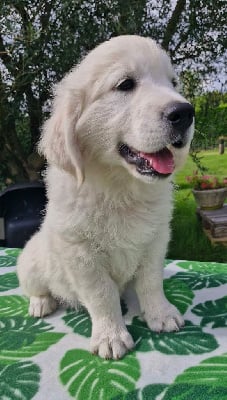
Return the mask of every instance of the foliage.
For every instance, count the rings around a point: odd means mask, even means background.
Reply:
[[[201,95],[202,91],[202,79],[201,74],[194,72],[196,71],[186,70],[182,70],[180,74],[180,79],[182,87],[182,90],[186,98],[190,101],[195,104],[195,102],[197,98],[197,96]]]
[[[193,149],[190,153],[191,158],[193,162],[196,165],[197,169],[201,172],[199,173],[204,173],[208,171],[207,167],[204,165],[202,161],[203,157],[201,156],[199,151],[194,150]]]
[[[50,109],[51,87],[75,64],[91,49],[103,41],[119,34],[139,34],[153,37],[169,52],[178,71],[190,70],[191,75],[195,77],[194,88],[200,86],[202,73],[203,83],[210,79],[216,79],[222,66],[220,61],[225,51],[225,3],[221,0],[194,0],[177,0],[175,4],[167,0],[132,0],[83,0],[72,2],[68,0],[61,2],[57,0],[2,0],[0,7],[1,32],[0,37],[0,144],[1,148],[0,161],[0,174],[2,183],[21,180],[37,178],[44,161],[34,156],[36,144],[40,134],[40,128]]]
[[[203,261],[226,262],[227,256],[227,248],[222,245],[212,245],[211,243],[204,233],[201,222],[198,218],[196,211],[196,205],[195,200],[191,192],[190,184],[186,181],[185,176],[192,175],[195,166],[190,156],[188,159],[183,169],[176,174],[175,181],[178,187],[174,194],[174,209],[171,227],[171,240],[169,245],[168,258],[173,259],[198,260]],[[226,176],[227,166],[227,154],[219,155],[217,150],[215,151],[202,151],[200,155],[204,166],[210,171],[222,180]],[[208,274],[206,279],[210,279],[210,275]],[[187,278],[185,282],[187,283]]]
[[[212,175],[203,175],[199,174],[198,170],[194,171],[193,170],[193,174],[190,176],[185,177],[187,180],[194,189],[199,190],[206,190],[222,188],[227,187],[227,178],[221,179],[219,177]]]
[[[214,91],[196,97],[194,101],[196,117],[196,125],[195,136],[193,142],[193,148],[198,147],[203,148],[207,142],[208,146],[212,141],[218,144],[218,138],[223,135],[227,135],[227,93],[222,93]]]

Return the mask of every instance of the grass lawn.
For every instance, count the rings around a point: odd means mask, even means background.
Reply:
[[[180,186],[175,192],[174,211],[172,223],[172,239],[169,246],[168,258],[175,259],[182,259],[208,261],[227,262],[227,248],[222,245],[212,245],[205,235],[202,229],[201,224],[196,215],[196,205],[188,183],[185,178],[187,175],[191,175],[196,166],[192,161],[191,157],[189,157],[184,167],[175,177],[175,183]],[[204,151],[198,154],[203,157],[201,163],[209,169],[208,173],[216,175],[223,178],[227,176],[227,152],[220,156],[217,149],[216,151]]]

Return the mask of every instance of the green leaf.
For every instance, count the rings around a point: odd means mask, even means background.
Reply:
[[[198,316],[202,317],[201,324],[201,326],[205,326],[209,324],[212,324],[212,328],[227,327],[227,296],[224,297],[213,301],[207,301],[207,302],[196,305],[191,311]]]
[[[169,386],[165,384],[150,384],[142,389],[141,396],[141,400],[156,400],[159,395]]]
[[[168,386],[169,385],[161,384],[150,384],[150,385],[143,387],[145,388],[135,390],[127,393],[126,394],[122,394],[115,397],[111,400],[156,400],[160,399],[160,395]]]
[[[178,261],[177,265],[187,270],[187,272],[178,272],[175,276],[178,280],[182,280],[193,290],[199,290],[205,288],[217,287],[223,284],[227,283],[227,276],[226,272],[227,268],[227,264],[222,264],[210,262],[209,263],[201,262],[203,263],[196,262],[190,261],[192,262],[186,261]]]
[[[175,279],[175,275],[173,278],[167,279],[164,280],[164,288],[165,294],[168,300],[177,307],[179,311],[183,314],[187,311],[188,308],[192,303],[194,296],[194,294],[190,288],[183,282],[179,280]]]
[[[139,363],[134,354],[129,354],[121,360],[115,361],[103,360],[98,357],[93,355],[87,351],[80,349],[68,351],[63,358],[60,365],[60,379],[64,386],[66,386],[70,395],[78,400],[90,399],[94,400],[103,399],[110,399],[122,393],[126,393],[135,389],[135,385],[140,376],[140,368]]]
[[[20,348],[24,346],[28,346],[33,343],[35,339],[37,334],[43,332],[54,329],[53,327],[40,319],[34,318],[23,319],[25,318],[18,316],[17,317],[7,318],[0,318],[0,329],[1,333],[0,338],[0,350],[15,350]]]
[[[0,255],[0,267],[5,267],[16,266],[17,259],[18,258],[12,255]]]
[[[165,262],[164,267],[166,267],[174,261],[171,259],[165,259]]]
[[[222,263],[208,262],[188,261],[179,261],[175,264],[177,265],[184,269],[189,270],[189,271],[215,273],[226,274],[227,264]]]
[[[0,319],[0,328],[1,332],[0,339],[0,362],[8,364],[18,361],[24,358],[31,357],[42,351],[44,351],[63,337],[65,334],[52,332],[45,332],[54,329],[51,325],[40,319],[34,318],[23,318],[23,302],[21,306],[20,298],[21,299],[25,300],[19,296],[6,296],[6,298],[2,297],[4,301],[2,305],[5,312]],[[15,304],[18,305],[19,312],[16,317],[16,310]],[[13,303],[11,302],[9,308],[9,298],[14,299]],[[26,308],[27,310],[27,303]]]
[[[79,334],[86,337],[90,337],[91,333],[92,325],[90,317],[88,313],[84,308],[83,310],[79,311],[71,310],[67,310],[67,314],[63,317],[64,322],[65,321],[66,325],[71,327],[75,333]]]
[[[40,370],[39,366],[29,361],[22,362],[18,362],[8,366],[0,365],[0,398],[7,400],[29,400],[33,398],[37,392],[39,387],[40,377]]]
[[[227,275],[221,274],[217,274],[205,272],[178,272],[175,276],[176,279],[181,280],[186,283],[189,288],[193,290],[199,290],[205,288],[217,287],[223,284],[227,283]]]
[[[16,248],[12,248],[10,249],[5,249],[5,253],[8,255],[16,257],[18,257],[22,251],[21,249]]]
[[[191,398],[201,400],[227,400],[227,354],[216,356],[202,361],[199,365],[188,368],[180,375],[176,377],[174,384],[170,386],[162,400],[170,400],[174,399],[178,400],[187,400]]]
[[[1,296],[0,307],[0,316],[8,317],[21,315],[22,316],[28,316],[28,311],[29,301],[23,297],[18,295],[13,295],[9,296]]]
[[[19,349],[15,350],[2,350],[0,354],[0,363],[3,364],[10,364],[25,358],[29,358],[32,357],[37,354],[46,350],[52,345],[58,342],[61,338],[65,336],[65,334],[63,333],[49,332],[44,332],[46,333],[41,333],[36,335],[35,339],[31,344],[27,345],[24,346]]]
[[[136,350],[144,352],[155,350],[165,354],[176,354],[180,355],[195,354],[201,354],[215,350],[218,346],[216,339],[211,335],[207,333],[203,333],[201,328],[192,324],[190,321],[186,321],[185,327],[178,332],[171,332],[155,333],[150,330],[145,322],[135,317],[131,326],[127,326],[127,327],[133,338],[136,343]]]
[[[131,391],[127,393],[118,395],[115,397],[110,400],[138,400],[140,398],[139,395],[140,392],[139,389],[138,389]]]
[[[8,274],[0,275],[0,292],[5,291],[12,289],[13,289],[19,286],[18,278],[17,277],[16,273],[6,273]]]
[[[153,350],[154,350],[154,345],[153,340],[156,334],[150,330],[145,321],[140,320],[138,317],[134,317],[131,325],[127,325],[128,330],[131,334],[135,342],[137,351],[147,352]]]
[[[187,369],[180,375],[175,379],[175,383],[191,383],[203,385],[219,386],[223,386],[227,388],[227,354],[224,354],[220,356],[215,356],[202,361],[198,366],[194,366]]]
[[[197,400],[227,400],[227,388],[223,387],[216,387],[201,385],[196,385],[192,384],[175,384],[171,385],[162,398],[162,400],[190,400],[188,399]]]

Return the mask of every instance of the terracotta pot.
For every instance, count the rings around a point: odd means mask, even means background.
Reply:
[[[218,188],[220,189],[200,190],[192,190],[193,194],[198,205],[201,209],[208,210],[213,210],[217,209],[222,208],[226,197],[227,197],[227,188]]]

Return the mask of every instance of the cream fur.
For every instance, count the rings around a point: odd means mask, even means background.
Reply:
[[[178,330],[183,324],[183,319],[177,310],[165,298],[162,285],[163,264],[169,237],[169,223],[171,216],[171,187],[170,178],[161,179],[142,176],[117,153],[117,145],[120,140],[141,151],[154,152],[166,146],[173,151],[176,168],[181,166],[187,155],[194,128],[188,129],[188,144],[182,149],[174,149],[170,144],[167,129],[160,116],[167,104],[174,101],[186,101],[172,86],[171,79],[175,76],[169,59],[153,40],[136,36],[120,36],[102,44],[95,49],[57,85],[52,114],[49,120],[45,123],[39,149],[46,157],[49,163],[46,179],[49,199],[45,218],[40,230],[30,239],[19,258],[17,270],[21,286],[25,295],[30,297],[30,314],[39,317],[51,312],[57,307],[54,298],[60,298],[74,305],[79,301],[88,308],[92,321],[91,350],[106,358],[121,358],[133,345],[133,341],[126,329],[121,313],[119,295],[127,283],[133,282],[138,295],[142,312],[149,327],[156,331],[167,331]],[[133,76],[137,82],[136,89],[129,93],[117,91],[116,86],[128,76]]]

